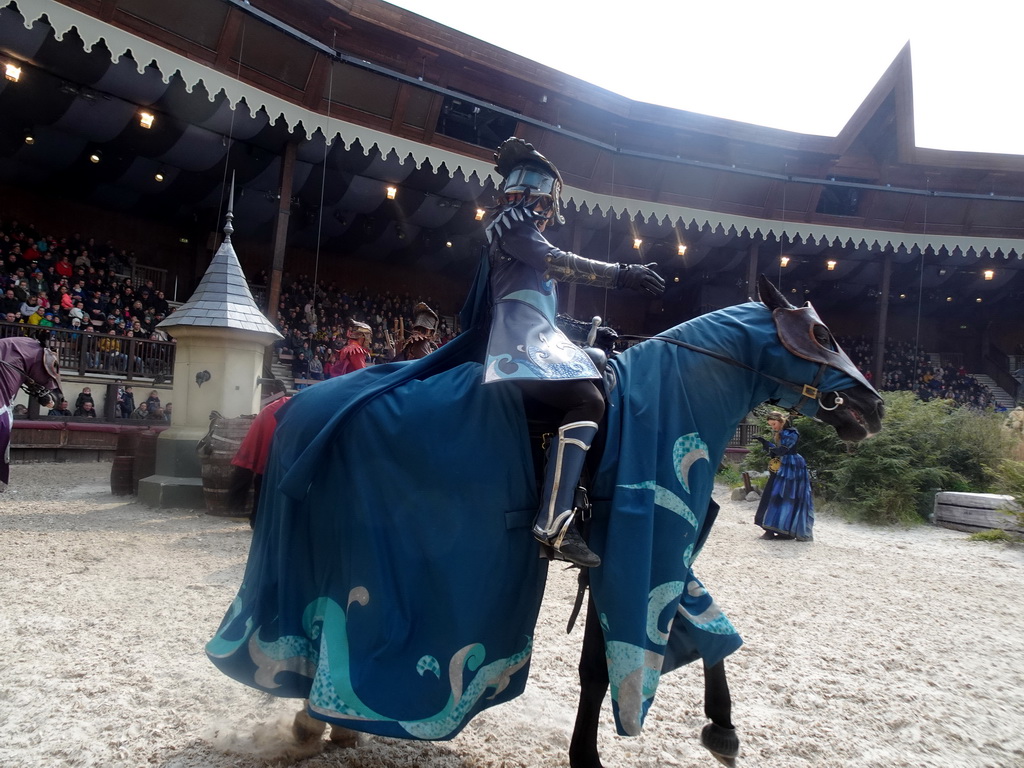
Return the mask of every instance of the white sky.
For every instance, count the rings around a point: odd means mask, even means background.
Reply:
[[[836,136],[907,41],[911,43],[917,146],[941,149],[1024,154],[1024,2],[1020,0],[760,0],[557,0],[529,3],[494,0],[389,0],[389,2],[538,62],[636,100],[808,134]]]

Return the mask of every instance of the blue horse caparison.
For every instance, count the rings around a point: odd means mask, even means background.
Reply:
[[[537,500],[525,415],[518,389],[480,383],[480,364],[467,358],[459,338],[423,360],[371,368],[305,389],[282,410],[263,487],[276,492],[264,494],[242,587],[207,650],[212,662],[232,678],[275,695],[309,699],[309,712],[322,720],[373,733],[404,738],[453,738],[480,710],[514,698],[524,690],[546,570],[529,530]],[[737,633],[691,569],[714,523],[717,506],[710,500],[716,471],[736,426],[753,407],[769,399],[791,408],[801,397],[777,381],[656,339],[632,347],[610,363],[606,441],[590,495],[595,507],[590,542],[604,563],[590,573],[592,595],[603,628],[617,727],[623,735],[639,734],[662,673],[697,659],[713,665],[742,644]],[[715,350],[764,374],[803,384],[821,374],[820,390],[838,391],[859,385],[851,376],[796,356],[781,345],[770,308],[753,301],[692,320],[662,334]],[[812,417],[819,403],[807,399],[799,407]]]

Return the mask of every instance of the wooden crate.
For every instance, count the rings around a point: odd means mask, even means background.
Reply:
[[[968,532],[999,529],[1024,535],[1024,528],[1015,525],[1015,519],[1000,511],[1006,508],[1018,508],[1010,495],[952,492],[938,492],[935,498],[933,520],[935,524],[945,527]]]

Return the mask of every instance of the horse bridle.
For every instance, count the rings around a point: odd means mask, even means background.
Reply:
[[[821,396],[828,393],[822,393],[818,387],[828,367],[827,363],[819,362],[819,367],[811,384],[800,384],[774,376],[718,352],[666,336],[619,335],[617,339],[638,341],[653,340],[663,341],[713,358],[756,374],[792,390],[801,396],[800,400],[788,410],[795,413],[808,401],[817,400],[820,408],[827,411],[835,410],[845,402],[839,391],[833,391],[834,400],[831,406],[826,406]]]
[[[45,400],[55,399],[52,391],[34,379],[26,370],[7,361],[0,360],[0,364],[14,371],[19,374],[21,379],[20,388],[30,397],[36,398],[41,403]]]

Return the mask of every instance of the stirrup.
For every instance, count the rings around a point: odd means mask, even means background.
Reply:
[[[574,522],[574,515],[569,515],[563,525],[555,531],[550,533],[542,530],[535,526],[532,531],[534,536],[537,540],[551,549],[551,559],[566,561],[581,568],[594,568],[600,566],[601,558],[591,550],[580,534]]]

